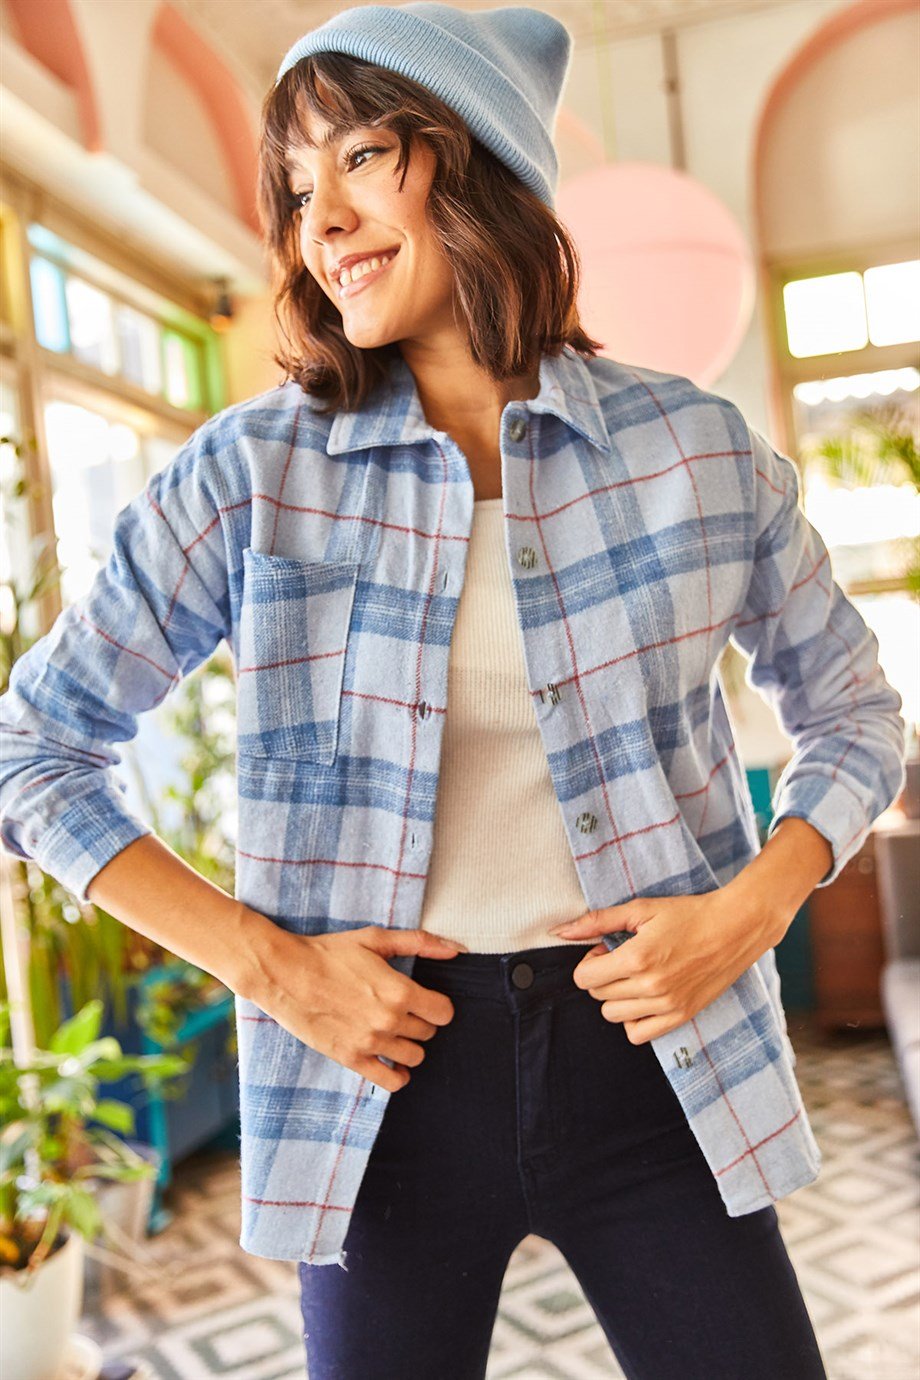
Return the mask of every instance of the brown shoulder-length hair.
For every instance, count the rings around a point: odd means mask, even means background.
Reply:
[[[496,380],[531,372],[542,353],[558,355],[566,344],[585,357],[603,347],[582,330],[576,304],[580,262],[574,243],[551,209],[471,134],[461,117],[423,86],[400,74],[348,55],[322,52],[301,60],[268,92],[262,107],[257,198],[262,234],[270,254],[275,316],[285,343],[273,360],[309,394],[329,404],[320,411],[360,408],[388,371],[397,343],[361,350],[346,339],[340,314],[304,264],[284,159],[290,147],[306,144],[300,112],[308,111],[340,133],[360,125],[388,126],[399,138],[400,191],[406,178],[412,137],[426,141],[437,159],[428,201],[429,220],[455,275],[455,301],[466,327],[472,359]]]

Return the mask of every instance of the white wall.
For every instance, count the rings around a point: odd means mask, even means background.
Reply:
[[[758,121],[770,88],[794,55],[828,16],[846,7],[837,0],[799,0],[770,8],[677,30],[677,61],[686,162],[684,170],[714,192],[734,215],[753,246],[756,234],[752,218],[752,150]],[[618,161],[644,161],[672,165],[661,38],[643,36],[606,45],[600,56],[602,69],[611,86],[614,115],[613,147],[607,153]],[[735,401],[753,425],[768,434],[766,344],[759,302],[734,361],[710,389]],[[597,53],[586,50],[577,54],[565,98],[584,119],[601,132]]]
[[[901,239],[916,242],[920,207],[920,120],[917,113],[918,59],[920,52],[920,7],[887,18],[846,38],[805,74],[777,114],[763,164],[764,248],[772,258],[825,253],[837,248]]]

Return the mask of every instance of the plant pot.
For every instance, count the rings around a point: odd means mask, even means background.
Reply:
[[[49,1255],[36,1271],[6,1271],[0,1274],[0,1375],[11,1380],[58,1380],[68,1343],[82,1312],[84,1251],[82,1235],[70,1231],[63,1245]]]
[[[112,1243],[101,1233],[97,1243],[104,1249],[119,1253],[125,1238],[132,1243],[142,1243],[146,1239],[153,1200],[156,1188],[156,1176],[145,1179],[126,1181],[109,1180],[98,1182],[93,1191],[99,1208],[106,1222],[117,1228],[117,1239]],[[83,1276],[87,1309],[99,1308],[113,1293],[126,1287],[127,1276],[114,1264],[106,1260],[98,1260],[87,1254]],[[127,1140],[129,1147],[159,1170],[162,1157],[156,1147],[137,1140]]]

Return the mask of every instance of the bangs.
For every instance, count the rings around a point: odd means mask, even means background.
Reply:
[[[388,125],[396,119],[396,93],[388,92],[383,84],[362,80],[363,72],[380,71],[373,65],[345,55],[324,53],[320,62],[309,57],[296,64],[267,96],[263,112],[263,151],[270,179],[286,188],[289,172],[288,153],[297,148],[325,149],[351,131],[359,127]],[[308,137],[307,126],[315,120],[328,127],[318,143]]]

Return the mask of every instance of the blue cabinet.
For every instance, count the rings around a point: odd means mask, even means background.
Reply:
[[[106,1086],[106,1095],[126,1101],[134,1107],[136,1122],[134,1137],[155,1147],[162,1157],[149,1222],[151,1232],[161,1230],[172,1216],[162,1203],[163,1192],[171,1182],[173,1164],[191,1152],[210,1144],[239,1149],[239,1087],[237,1058],[226,1048],[234,1025],[234,1001],[231,993],[220,1000],[189,1014],[180,1027],[177,1053],[186,1053],[193,1040],[197,1047],[193,1065],[181,1078],[182,1095],[178,1097],[168,1091],[166,1096],[143,1087],[134,1076]],[[147,1037],[136,1021],[137,994],[133,990],[129,996],[129,1020],[127,1026],[115,1025],[110,1016],[102,1033],[116,1036],[126,1053],[161,1053],[161,1046]],[[154,968],[138,983],[141,988],[176,970],[174,965]]]

